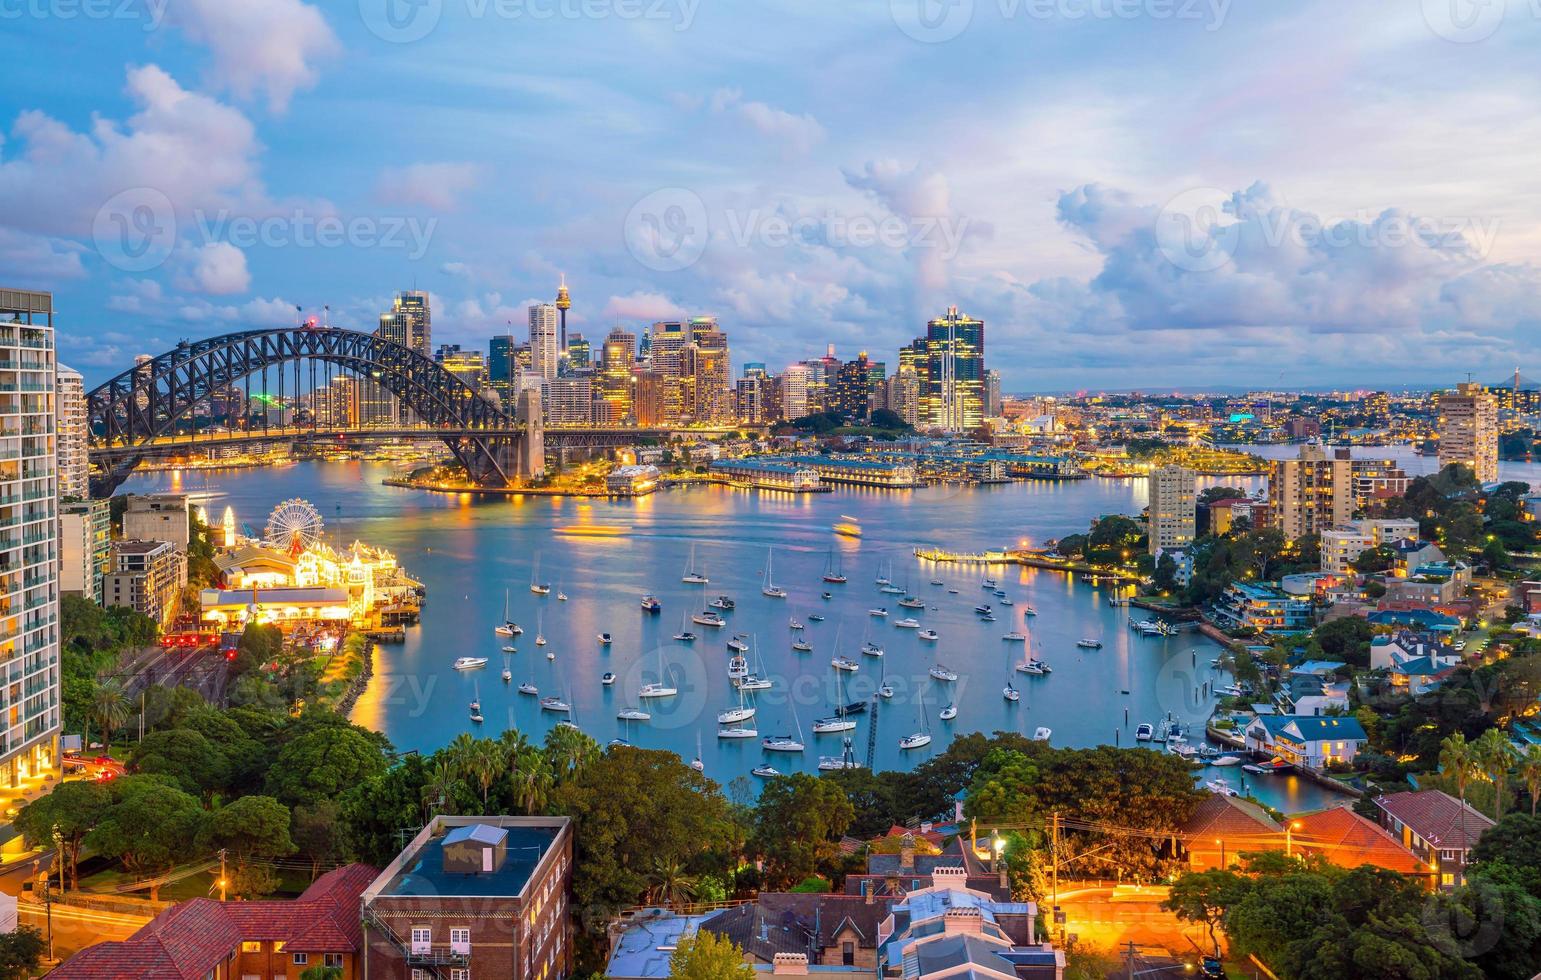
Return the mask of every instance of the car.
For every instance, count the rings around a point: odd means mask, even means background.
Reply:
[[[1214,980],[1224,980],[1226,976],[1222,961],[1217,957],[1203,956],[1199,964],[1199,976],[1206,978],[1214,978]]]

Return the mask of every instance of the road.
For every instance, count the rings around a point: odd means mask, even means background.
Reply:
[[[1167,897],[1168,889],[1163,886],[1134,886],[1104,887],[1100,885],[1059,891],[1059,905],[1066,917],[1064,932],[1078,936],[1079,940],[1106,949],[1121,947],[1132,941],[1142,946],[1154,946],[1166,949],[1179,958],[1190,958],[1197,949],[1210,945],[1204,927],[1182,922],[1173,913],[1160,909],[1160,903]]]
[[[143,917],[55,904],[52,908],[52,920],[55,958],[61,960],[86,947],[100,942],[126,939],[150,920]],[[46,937],[48,933],[48,912],[44,906],[23,902],[18,909],[20,923],[37,927]]]

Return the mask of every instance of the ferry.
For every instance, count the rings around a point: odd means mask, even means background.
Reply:
[[[456,659],[453,663],[453,668],[457,670],[465,670],[481,668],[485,666],[488,658],[482,657],[463,656]]]
[[[651,595],[644,595],[640,601],[640,605],[643,611],[652,614],[656,614],[661,612],[661,604],[655,596]]]
[[[857,538],[862,537],[862,530],[857,519],[848,515],[841,515],[841,519],[832,525],[832,529],[836,534],[848,537]]]

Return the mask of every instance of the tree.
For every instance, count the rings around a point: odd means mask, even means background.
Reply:
[[[767,876],[772,883],[790,884],[814,874],[835,857],[839,838],[846,830],[854,817],[854,809],[839,786],[806,773],[796,773],[771,779],[763,790],[754,815],[753,847],[765,858]]]
[[[1532,744],[1527,746],[1526,752],[1519,764],[1519,777],[1525,784],[1530,800],[1531,815],[1536,816],[1538,799],[1541,799],[1541,745]]]
[[[112,795],[103,784],[91,781],[76,780],[61,783],[48,794],[21,808],[13,822],[30,847],[50,846],[55,830],[60,834],[63,857],[69,864],[72,888],[78,888],[78,857],[82,841],[108,811],[112,803]]]
[[[198,795],[207,794],[226,787],[229,779],[229,761],[219,747],[196,731],[179,728],[149,733],[134,749],[130,756],[129,765],[137,773],[167,776],[187,793]]]
[[[1182,875],[1170,888],[1169,896],[1163,903],[1163,908],[1173,912],[1182,920],[1202,923],[1207,928],[1212,947],[1219,952],[1219,940],[1215,930],[1222,920],[1225,910],[1239,903],[1251,886],[1247,879],[1229,870],[1214,869]]]
[[[111,736],[126,723],[131,711],[131,705],[121,685],[115,681],[98,684],[93,691],[91,715],[101,732],[104,745],[110,742]]]
[[[145,877],[164,871],[191,854],[205,815],[196,798],[177,788],[162,776],[123,776],[112,783],[113,805],[84,839],[84,845],[97,853],[120,860],[131,873]],[[157,885],[150,888],[151,901],[159,900]]]
[[[1484,833],[1472,850],[1471,861],[1476,872],[1490,878],[1508,877],[1533,891],[1541,891],[1541,817],[1522,813],[1509,813]],[[1494,870],[1497,865],[1503,865],[1502,869]]]
[[[41,931],[29,925],[21,925],[8,934],[0,934],[0,980],[23,980],[37,975],[48,944]]]
[[[1461,814],[1462,827],[1464,828],[1466,790],[1476,770],[1476,753],[1463,734],[1458,732],[1447,737],[1442,741],[1439,756],[1439,763],[1445,775],[1456,788],[1462,805]]]
[[[651,900],[672,906],[685,904],[694,897],[697,883],[697,879],[687,873],[684,866],[680,861],[672,859],[667,860],[661,859],[655,862],[651,876],[652,886],[650,890]]]
[[[1369,667],[1370,647],[1375,631],[1365,618],[1355,616],[1345,616],[1324,623],[1315,630],[1314,637],[1326,657],[1364,668]]]
[[[254,898],[276,889],[278,878],[265,863],[294,853],[296,849],[290,835],[290,810],[273,797],[256,795],[243,797],[213,812],[204,825],[202,841],[208,849],[224,849],[234,860],[231,890],[240,897]]]
[[[308,966],[300,975],[300,980],[343,980],[344,972],[341,967],[319,965]]]
[[[348,846],[347,828],[344,822],[341,805],[335,800],[321,800],[311,804],[300,805],[292,810],[291,837],[299,853],[310,859],[312,866],[312,881],[318,876],[322,865],[338,861],[346,855]]]
[[[237,656],[230,666],[231,675],[238,676],[263,665],[276,662],[282,653],[283,645],[282,631],[278,626],[250,623],[245,628],[237,645]]]
[[[707,931],[698,931],[694,936],[680,940],[671,956],[669,975],[676,980],[754,980],[756,975],[752,966],[745,962],[743,950],[726,937]]]
[[[594,739],[582,731],[566,726],[556,726],[547,733],[544,744],[544,753],[547,765],[555,780],[559,782],[571,777],[600,756],[600,747]]]
[[[353,726],[344,724],[322,727],[299,735],[280,750],[266,780],[268,793],[287,805],[293,806],[338,797],[346,790],[382,773],[386,767],[384,751],[379,741]]]
[[[1513,760],[1508,740],[1500,729],[1494,727],[1486,730],[1471,746],[1474,764],[1493,784],[1495,793],[1494,816],[1498,819],[1502,818],[1506,801],[1508,772]]]

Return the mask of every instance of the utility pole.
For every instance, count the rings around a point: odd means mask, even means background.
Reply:
[[[220,894],[220,901],[225,903],[227,888],[226,863],[226,849],[221,848],[219,852],[220,868],[219,882]]]

